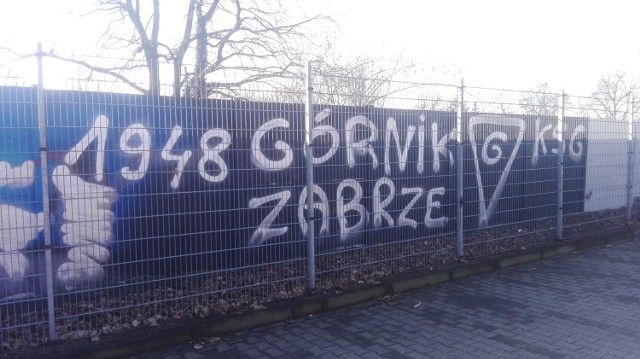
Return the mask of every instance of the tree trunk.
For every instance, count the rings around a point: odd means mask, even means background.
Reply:
[[[207,42],[208,44],[207,37],[206,21],[202,12],[202,4],[199,4],[197,13],[196,34],[196,60],[193,83],[193,96],[200,98],[207,98],[206,81],[206,71],[208,63]]]
[[[149,80],[149,89],[150,95],[155,96],[160,95],[160,81],[159,60],[156,51],[148,56]]]
[[[176,99],[177,98],[181,97],[181,84],[182,76],[181,72],[182,62],[181,60],[176,59],[173,64],[173,68],[174,68],[173,72],[174,76],[173,83],[173,95]]]

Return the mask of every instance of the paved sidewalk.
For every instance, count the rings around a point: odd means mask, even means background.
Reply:
[[[631,240],[561,256],[518,267],[406,293],[387,303],[381,301],[354,306],[301,319],[217,338],[204,339],[202,347],[198,342],[144,358],[235,358],[500,358],[640,358],[640,240]]]

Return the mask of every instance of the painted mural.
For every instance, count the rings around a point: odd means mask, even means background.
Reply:
[[[42,197],[42,180],[48,184],[55,285],[70,288],[78,284],[147,274],[171,276],[203,269],[232,268],[254,263],[305,256],[305,206],[304,109],[302,105],[224,100],[194,100],[99,93],[46,91],[47,174],[41,173],[37,110],[33,88],[0,88],[0,285],[7,294],[18,293],[28,286],[43,289],[44,211]],[[455,113],[448,112],[328,106],[316,108],[312,138],[316,239],[319,249],[372,244],[455,232]],[[556,118],[464,113],[467,128],[464,145],[464,229],[471,229],[554,216],[558,141]],[[565,212],[583,211],[587,123],[580,118],[565,119]]]

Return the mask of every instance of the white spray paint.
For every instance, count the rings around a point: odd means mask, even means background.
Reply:
[[[441,203],[438,201],[434,201],[433,198],[436,195],[444,196],[445,192],[445,187],[438,187],[430,190],[427,195],[427,209],[424,220],[425,225],[429,228],[440,228],[445,226],[448,222],[448,217],[444,216],[437,218],[432,218],[432,209],[438,209],[441,207]]]
[[[314,202],[314,210],[319,210],[322,214],[320,231],[319,235],[321,236],[329,234],[329,202],[326,194],[320,186],[314,184],[313,189],[314,195],[320,197],[320,202]],[[303,235],[306,236],[308,226],[305,217],[307,207],[306,203],[307,189],[305,186],[299,198],[298,213],[299,221]]]
[[[557,134],[558,127],[551,124],[548,124],[540,130],[540,119],[536,119],[535,128],[536,133],[532,157],[532,163],[534,166],[538,164],[540,155],[540,149],[542,150],[542,154],[546,155],[548,152],[544,137],[547,132],[553,128],[553,135],[554,143],[557,143],[558,133]],[[583,152],[583,145],[581,141],[577,141],[577,137],[586,131],[586,128],[582,125],[577,125],[572,132],[569,142],[568,151],[570,159],[575,162],[579,162],[582,160]],[[551,151],[554,155],[558,153],[557,148],[552,148]],[[565,122],[565,131],[567,130],[568,126]],[[564,141],[562,145],[566,147]]]
[[[583,152],[583,145],[581,141],[575,141],[578,136],[586,131],[586,128],[582,125],[578,125],[574,130],[570,139],[569,148],[569,154],[571,159],[575,162],[579,162],[582,160]],[[576,151],[576,147],[579,149]]]
[[[89,147],[92,142],[96,141],[97,145],[95,152],[96,157],[95,161],[96,167],[96,173],[95,178],[97,182],[102,182],[104,175],[104,164],[106,140],[108,131],[109,121],[106,116],[101,115],[96,118],[92,127],[89,131],[66,155],[63,162],[68,165],[74,165]]]
[[[554,125],[549,124],[545,126],[541,131],[540,126],[540,119],[536,117],[535,126],[535,139],[532,157],[532,163],[534,166],[538,164],[539,160],[539,149],[541,146],[543,155],[547,155],[547,148],[544,137],[545,133],[551,129]]]
[[[502,149],[499,145],[495,144],[491,145],[491,150],[496,154],[491,158],[488,153],[489,144],[494,140],[498,139],[506,143],[508,138],[507,134],[503,132],[498,131],[492,133],[486,137],[483,143],[481,155],[484,163],[488,165],[493,165],[499,162],[503,155]]]
[[[312,131],[311,141],[313,142],[317,137],[325,136],[327,134],[331,136],[331,145],[329,149],[325,154],[318,158],[313,157],[312,161],[314,165],[321,164],[331,159],[339,149],[340,141],[339,133],[333,126],[327,125],[320,125],[314,127]],[[318,113],[314,119],[314,123],[319,123],[330,116],[331,110],[327,108]]]
[[[418,130],[418,155],[417,170],[418,174],[422,174],[424,171],[424,164],[425,130],[425,125],[426,115],[420,115],[420,124]]]
[[[373,195],[373,220],[374,228],[380,228],[382,225],[382,219],[385,219],[390,227],[394,227],[394,221],[391,215],[384,209],[393,201],[396,191],[395,185],[391,179],[384,177],[377,180],[374,186]],[[389,188],[389,195],[385,199],[381,201],[381,194],[380,190],[383,185]]]
[[[443,156],[445,159],[448,158],[451,168],[453,169],[455,164],[454,160],[454,156],[452,151],[446,149],[446,143],[456,138],[456,133],[454,128],[450,133],[444,135],[439,141],[438,138],[438,125],[435,121],[432,125],[432,140],[433,162],[433,173],[439,173],[441,167],[440,162],[440,156]]]
[[[336,204],[337,208],[337,214],[340,231],[340,239],[343,241],[348,239],[353,234],[363,230],[368,220],[368,213],[365,207],[360,203],[363,195],[363,190],[360,184],[355,179],[346,179],[341,182],[338,187],[336,196],[337,200]],[[354,225],[350,226],[346,217],[346,214],[353,211],[357,212],[359,219]],[[350,188],[354,190],[355,193],[353,197],[350,201],[345,203],[344,193],[343,193],[346,188]]]
[[[64,156],[64,165],[54,168],[53,181],[64,209],[63,242],[70,247],[68,261],[57,270],[57,277],[66,283],[100,278],[103,273],[102,265],[111,257],[107,245],[111,241],[113,214],[110,209],[115,199],[115,190],[102,185],[84,181],[80,177],[71,174],[71,170],[83,154],[91,155],[95,164],[95,182],[104,181],[105,151],[109,120],[106,116],[97,116],[89,132]],[[523,137],[524,121],[519,119],[487,116],[471,118],[469,132],[473,151],[480,198],[480,227],[486,226],[495,210]],[[12,279],[20,279],[27,273],[28,264],[21,252],[37,236],[44,222],[42,213],[36,214],[8,205],[0,205],[0,246],[0,264]],[[426,192],[420,187],[404,188],[399,192],[403,195],[413,195],[396,220],[386,210],[396,197],[396,186],[390,178],[382,177],[375,182],[372,199],[374,228],[399,226],[417,227],[419,223],[410,217],[415,206]],[[405,171],[414,136],[417,132],[418,152],[417,171],[420,175],[424,172],[425,140],[429,130],[425,115],[420,115],[420,127],[409,125],[403,140],[394,117],[387,118],[384,139],[384,171],[387,176],[391,174],[391,145],[395,141],[399,172]],[[341,241],[366,228],[370,214],[362,203],[363,193],[362,186],[354,179],[347,179],[341,182],[336,192],[336,209]],[[363,116],[355,116],[346,120],[344,129],[347,166],[353,169],[357,161],[370,156],[373,169],[377,169],[378,159],[372,144],[378,140],[378,130],[375,123]],[[228,178],[229,169],[221,154],[232,145],[231,133],[222,129],[210,129],[200,139],[202,154],[197,166],[200,176],[208,182],[222,182]],[[124,180],[140,180],[147,174],[150,162],[152,140],[150,132],[142,124],[133,124],[123,131],[119,140],[120,150],[126,155],[139,157],[139,164],[120,169]],[[507,132],[496,131],[484,138],[479,152],[476,143],[474,127],[483,124],[518,127],[520,131],[516,143],[494,192],[487,204],[480,172],[480,158],[486,166],[496,166],[505,155],[501,144],[508,141]],[[280,160],[266,157],[260,142],[275,128],[290,128],[290,122],[281,118],[276,118],[261,125],[251,139],[251,161],[256,168],[265,171],[279,171],[291,167],[294,154],[289,144],[280,140],[274,142]],[[274,223],[292,196],[289,190],[250,200],[249,208],[254,209],[272,202],[276,203],[250,238],[249,245],[258,245],[288,232],[288,226],[274,227]],[[193,154],[189,149],[180,154],[172,153],[183,132],[182,127],[175,125],[160,154],[163,160],[176,163],[170,185],[172,189],[178,189],[184,171]],[[341,144],[340,134],[335,127],[321,123],[331,116],[331,109],[325,109],[315,116],[316,125],[312,132],[312,141],[324,136],[331,143],[322,156],[312,159],[315,165],[325,163],[335,156]],[[33,161],[28,161],[15,168],[7,162],[0,162],[0,186],[19,188],[32,185],[35,181]],[[441,160],[449,160],[450,166],[454,167],[454,155],[445,145],[456,137],[455,129],[439,138],[438,123],[433,122],[431,128],[434,173],[441,171]],[[424,224],[429,228],[443,227],[449,222],[447,217],[432,218],[433,211],[441,208],[441,202],[434,199],[445,194],[444,186],[428,190]],[[326,193],[318,185],[314,185],[314,209],[321,212],[320,235],[329,235],[330,207]],[[568,147],[570,158],[578,163],[583,157],[583,145],[576,138],[587,129],[578,125],[572,134]],[[541,129],[538,119],[532,162],[537,165],[540,150],[547,155],[547,147],[544,136],[553,126],[548,125]],[[304,235],[308,229],[305,219],[306,191],[304,187],[298,205],[299,224]],[[359,219],[351,225],[346,217]],[[354,194],[345,200],[345,190]],[[383,196],[383,185],[389,189]],[[359,131],[365,136],[355,136]]]
[[[271,226],[278,215],[291,197],[291,191],[283,191],[260,198],[252,198],[249,203],[249,208],[254,209],[266,203],[278,200],[278,202],[264,219],[252,235],[249,241],[249,245],[256,246],[254,245],[259,245],[274,237],[283,235],[288,232],[288,227],[271,228]]]
[[[24,249],[30,241],[36,238],[39,232],[43,230],[43,226],[44,222],[43,213],[34,214],[17,207],[6,205],[0,205],[0,243],[2,251],[0,254],[0,266],[13,281],[19,281],[25,277],[28,267],[28,262],[26,257],[20,251]]]
[[[560,138],[561,138],[558,125],[556,125],[553,130],[553,136],[552,134],[553,141],[557,143]],[[567,132],[568,128],[568,126],[566,122],[564,122],[563,125],[563,129],[565,133]],[[551,151],[554,155],[558,155],[558,148],[552,148]],[[566,153],[565,148],[566,150],[566,143],[564,140],[562,143],[563,153]]]
[[[371,143],[377,141],[377,128],[375,124],[365,117],[359,115],[348,119],[345,126],[346,149],[347,163],[350,169],[355,166],[355,156],[370,156],[372,160],[372,166],[374,170],[377,169],[378,163],[378,158]],[[366,127],[370,132],[370,136],[355,143],[356,126],[358,125]]]
[[[289,167],[293,160],[293,152],[291,148],[287,143],[280,140],[275,142],[274,147],[283,153],[283,158],[279,160],[271,160],[264,155],[261,148],[261,141],[268,131],[275,128],[289,128],[290,124],[286,119],[276,118],[265,123],[255,132],[251,142],[251,161],[256,168],[266,171],[280,171]]]
[[[43,213],[36,214],[14,206],[1,204],[0,207],[0,249],[0,266],[6,273],[11,280],[16,281],[22,280],[28,269],[28,259],[19,251],[24,250],[30,241],[36,238],[39,232],[43,230],[43,226],[44,222]],[[7,162],[0,162],[0,187],[6,187],[12,189],[16,189],[28,187],[34,183],[35,179],[34,171],[36,166],[33,161],[26,161],[17,167],[13,167]]]
[[[221,152],[228,148],[231,144],[231,135],[226,130],[220,129],[213,129],[208,131],[201,137],[200,144],[204,156],[198,161],[198,170],[201,177],[207,181],[216,183],[224,181],[227,177],[229,171],[225,161],[220,155]],[[206,164],[210,162],[215,163],[219,168],[219,173],[215,175],[209,174],[206,169]],[[218,138],[222,141],[211,147],[210,140],[214,138]]]
[[[179,186],[181,177],[184,171],[186,164],[192,156],[192,151],[187,150],[180,155],[175,155],[171,153],[171,152],[183,131],[181,126],[176,125],[172,130],[171,134],[169,139],[162,150],[161,155],[161,159],[168,161],[176,161],[177,165],[170,185],[172,189],[177,189]]]
[[[107,247],[112,238],[112,224],[114,217],[111,207],[117,197],[114,189],[99,184],[86,182],[78,176],[72,174],[69,168],[65,164],[53,168],[52,181],[61,201],[61,205],[64,210],[63,215],[64,222],[61,227],[63,244],[71,247],[68,253],[68,261],[62,264],[57,270],[57,278],[63,282],[68,283],[100,279],[104,273],[102,266],[110,257],[110,252]]]
[[[492,116],[479,116],[477,117],[472,117],[469,121],[468,133],[471,143],[478,186],[479,198],[479,212],[480,210],[479,223],[480,228],[486,227],[497,206],[517,153],[522,142],[525,128],[525,123],[523,119]],[[479,161],[476,139],[475,128],[484,124],[499,126],[516,127],[518,130],[518,135],[512,152],[503,171],[487,206],[486,202]],[[496,143],[490,147],[497,154],[493,157],[489,157],[488,153],[489,141],[498,139],[506,143],[507,135],[503,132],[492,132],[483,142],[481,153],[483,162],[488,165],[494,165],[499,162],[503,155],[502,149]]]
[[[142,179],[147,174],[151,151],[151,137],[147,129],[142,124],[133,124],[124,130],[120,138],[120,148],[123,153],[140,157],[140,165],[136,168],[125,167],[121,169],[121,174],[124,179],[133,181]]]
[[[424,192],[423,188],[417,187],[411,188],[402,188],[401,193],[403,195],[410,194],[414,194],[413,198],[409,202],[402,211],[398,218],[398,223],[397,221],[399,227],[406,226],[410,226],[415,229],[417,228],[418,222],[410,218],[407,218],[408,212],[412,209],[416,202],[420,199]]]
[[[22,188],[30,186],[35,180],[34,169],[35,171],[35,163],[30,160],[23,163],[18,167],[12,167],[10,163],[2,161],[0,161],[0,187],[7,187],[13,189]]]
[[[396,121],[392,116],[387,119],[385,130],[385,148],[384,153],[385,173],[387,176],[391,174],[390,155],[391,140],[393,136],[396,144],[396,150],[398,161],[399,169],[401,173],[404,172],[407,163],[408,155],[416,128],[410,125],[407,128],[407,132],[403,149],[401,145],[400,135],[398,131]]]

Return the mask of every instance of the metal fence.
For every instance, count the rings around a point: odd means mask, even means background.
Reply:
[[[467,86],[350,78],[315,73],[309,65],[305,92],[241,89],[235,99],[208,99],[144,96],[88,91],[45,91],[39,66],[40,81],[37,87],[0,87],[0,239],[3,247],[0,256],[0,337],[4,349],[19,349],[57,339],[90,338],[97,341],[102,336],[142,326],[160,325],[163,321],[217,315],[261,307],[264,303],[373,283],[395,273],[428,268],[470,258],[543,245],[553,240],[578,239],[636,224],[639,212],[634,190],[636,163],[633,102],[622,112],[609,115],[593,98]],[[300,99],[306,103],[277,102],[273,99]],[[378,90],[354,92],[357,87]]]

